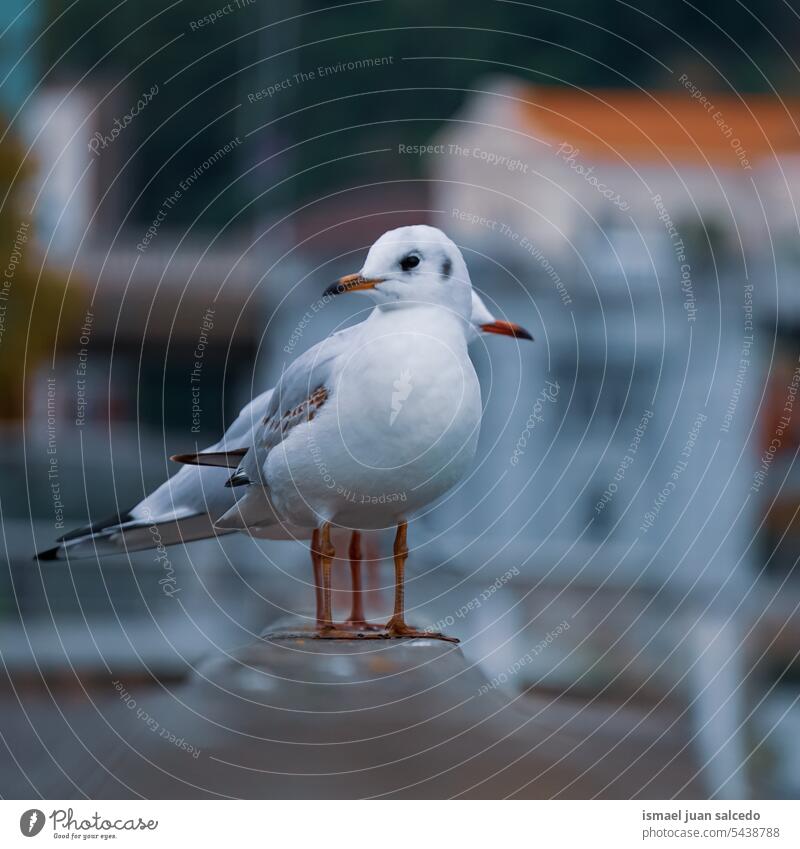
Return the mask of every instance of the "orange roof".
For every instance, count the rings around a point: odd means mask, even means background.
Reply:
[[[787,152],[800,152],[800,99],[761,95],[744,97],[707,90],[702,91],[703,100],[692,96],[692,90],[676,91],[593,90],[589,92],[557,87],[531,87],[526,92],[527,103],[519,103],[523,123],[530,131],[560,142],[566,142],[586,153],[603,158],[662,161],[677,159],[703,163],[706,157],[713,165],[752,165],[757,159]]]

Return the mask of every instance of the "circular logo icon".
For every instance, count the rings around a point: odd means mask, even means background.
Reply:
[[[20,828],[21,832],[24,836],[31,837],[38,835],[44,826],[45,822],[45,817],[44,812],[36,808],[25,811],[20,818]]]

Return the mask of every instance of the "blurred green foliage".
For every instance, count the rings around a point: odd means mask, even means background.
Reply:
[[[195,221],[212,229],[254,221],[344,186],[385,178],[379,158],[351,154],[428,139],[454,111],[478,80],[491,72],[511,74],[534,83],[595,87],[672,87],[681,71],[708,89],[764,91],[794,83],[796,70],[775,39],[787,45],[797,42],[800,18],[787,3],[757,4],[644,0],[633,5],[619,0],[562,0],[552,6],[507,0],[385,0],[332,4],[316,0],[272,2],[265,0],[196,0],[165,5],[157,0],[109,4],[104,0],[80,0],[66,9],[56,0],[49,0],[48,27],[43,36],[44,65],[53,81],[86,76],[102,94],[122,80],[118,112],[122,115],[143,91],[158,83],[160,94],[127,131],[123,207],[137,225],[149,223],[178,180],[238,134],[244,139],[230,168],[211,169],[171,215],[170,226]],[[392,56],[391,65],[330,74],[297,84],[294,75],[343,62]],[[394,159],[391,177],[399,180],[420,175],[420,162]],[[251,94],[291,80],[271,96],[251,101]],[[214,21],[198,25],[203,17],[228,9]]]
[[[59,333],[67,328],[72,329],[84,296],[77,282],[72,279],[70,298],[66,297],[67,281],[65,276],[45,264],[35,242],[32,218],[29,209],[31,199],[30,176],[37,165],[11,132],[4,132],[0,144],[0,185],[3,191],[3,201],[0,205],[0,245],[5,246],[0,262],[0,387],[0,420],[16,420],[21,419],[24,411],[24,385],[42,361],[53,353]]]

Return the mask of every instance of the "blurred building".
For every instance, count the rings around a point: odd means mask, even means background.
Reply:
[[[466,249],[475,285],[511,319],[533,329],[537,348],[485,367],[484,384],[491,385],[483,427],[484,453],[472,487],[450,504],[450,516],[466,515],[465,536],[477,535],[487,557],[504,551],[531,579],[517,626],[529,621],[530,592],[558,596],[586,587],[581,613],[595,609],[575,640],[616,647],[628,673],[654,683],[662,693],[690,684],[701,749],[725,776],[741,758],[742,724],[748,708],[743,683],[756,666],[770,683],[775,669],[794,656],[784,643],[789,622],[796,622],[797,581],[792,574],[788,596],[781,591],[796,562],[799,495],[794,467],[800,411],[793,408],[798,384],[796,207],[800,103],[767,96],[746,98],[699,89],[684,73],[677,91],[583,90],[527,85],[500,77],[485,81],[427,150],[437,223]],[[499,644],[496,627],[488,629],[484,648]],[[469,511],[475,492],[486,494],[479,511]],[[562,670],[565,685],[579,672],[568,663]],[[776,327],[780,329],[781,350],[775,351]],[[508,635],[517,627],[503,620]]]
[[[148,554],[30,570],[28,556],[67,526],[124,509],[174,471],[166,456],[212,441],[242,404],[278,376],[283,365],[341,323],[358,319],[352,304],[335,303],[302,325],[315,291],[362,260],[364,248],[385,229],[425,219],[440,226],[463,248],[476,287],[495,312],[534,331],[534,346],[489,339],[475,353],[486,405],[478,463],[467,481],[417,523],[413,615],[466,636],[465,652],[491,676],[503,675],[531,648],[559,635],[518,674],[509,688],[669,706],[672,717],[691,711],[696,747],[712,765],[708,783],[732,796],[747,791],[735,769],[746,757],[748,687],[761,694],[797,644],[788,629],[798,593],[792,572],[800,544],[797,421],[784,422],[799,359],[796,226],[797,103],[704,92],[687,78],[672,92],[566,90],[497,79],[484,81],[421,152],[429,180],[351,186],[284,217],[259,205],[250,218],[202,219],[216,189],[178,216],[172,196],[201,187],[212,159],[224,193],[250,175],[234,121],[202,148],[151,153],[147,168],[136,162],[159,93],[141,107],[135,134],[124,118],[145,92],[123,87],[101,96],[90,86],[61,83],[37,91],[24,115],[25,133],[41,167],[31,193],[41,251],[86,295],[82,321],[63,336],[56,358],[31,377],[26,432],[11,434],[3,461],[9,482],[25,469],[28,499],[5,498],[13,574],[5,595],[11,666],[102,668],[109,660],[157,676],[177,673],[198,657],[240,642],[312,594],[281,571],[305,575],[303,546],[261,546],[241,538],[171,550],[183,590],[180,607],[161,592],[162,566]],[[67,508],[59,514],[49,484],[50,415],[55,416],[59,482]],[[787,699],[785,689],[755,717],[762,727],[782,727]]]
[[[788,174],[797,166],[797,142],[791,140],[793,113],[776,98],[742,99],[710,92],[711,109],[685,92],[574,91],[493,81],[486,84],[436,140],[442,152],[431,156],[439,223],[474,255],[476,282],[512,316],[539,326],[537,356],[526,355],[525,370],[538,369],[538,376],[521,389],[520,413],[532,407],[548,380],[559,384],[558,398],[535,425],[536,450],[517,457],[504,485],[512,489],[531,479],[543,497],[530,518],[530,500],[522,497],[503,517],[510,528],[528,524],[532,536],[572,548],[578,539],[582,554],[611,546],[620,555],[636,543],[634,572],[617,555],[599,554],[593,568],[607,574],[610,560],[625,582],[640,576],[642,556],[663,558],[687,586],[728,587],[736,595],[753,576],[748,554],[759,498],[747,498],[760,443],[753,424],[770,355],[761,323],[773,320],[777,301],[775,255],[781,256],[782,291],[794,289],[784,271],[790,256],[776,245],[795,222]],[[496,449],[507,459],[514,453],[514,426],[501,416],[486,429],[506,425],[507,437]],[[788,320],[793,310],[781,297],[781,320]],[[659,584],[666,574],[660,570],[651,575]]]
[[[12,568],[0,587],[0,627],[7,628],[10,667],[31,668],[35,657],[44,669],[103,667],[98,646],[111,658],[162,674],[197,647],[197,629],[162,592],[163,568],[148,554],[97,562],[31,567],[32,553],[71,528],[125,510],[176,470],[168,454],[213,442],[251,394],[265,311],[258,289],[264,273],[258,251],[246,229],[219,229],[210,245],[207,226],[196,229],[169,218],[175,203],[167,196],[148,222],[136,212],[132,165],[139,149],[129,121],[131,96],[143,122],[149,105],[127,87],[115,88],[101,98],[93,86],[59,82],[33,90],[20,117],[19,133],[35,170],[26,187],[34,237],[26,247],[48,268],[58,269],[68,281],[62,303],[76,305],[58,326],[58,344],[53,355],[26,370],[26,415],[24,423],[5,423],[2,496],[6,547]],[[219,564],[226,556],[215,542],[188,552],[172,551],[169,568],[180,575],[186,609],[210,620],[206,587],[221,582],[216,602],[237,607],[236,590]],[[236,145],[212,149],[204,158],[178,159],[172,166],[173,198],[190,197],[212,164],[236,153]],[[29,633],[27,645],[18,639],[20,619]],[[25,481],[27,497],[20,497],[20,481]]]

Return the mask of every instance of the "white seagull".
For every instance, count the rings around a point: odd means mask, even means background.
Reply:
[[[258,396],[242,409],[236,419],[217,443],[196,454],[177,455],[174,459],[185,464],[180,471],[128,511],[69,533],[58,540],[59,545],[36,555],[41,561],[115,554],[193,541],[241,530],[261,539],[313,539],[311,548],[317,591],[317,621],[321,625],[323,603],[319,531],[314,527],[302,527],[288,523],[277,514],[266,496],[259,502],[259,514],[253,524],[246,526],[241,515],[230,523],[236,527],[222,528],[214,524],[236,504],[240,490],[223,486],[233,468],[255,442],[257,430],[264,420],[275,390],[271,389]],[[520,326],[494,317],[474,289],[471,293],[471,319],[467,328],[467,342],[473,342],[484,332],[531,340],[531,335]],[[349,549],[353,589],[351,614],[345,625],[358,631],[367,627],[363,611],[360,570],[360,534],[353,529]],[[390,419],[393,424],[401,412],[405,393],[413,390],[413,385],[402,384],[402,374],[393,385]],[[300,360],[314,362],[324,355],[321,350],[328,340],[323,340],[303,355]],[[341,343],[361,326],[356,325],[329,336]]]
[[[480,387],[466,348],[472,336],[472,289],[466,265],[457,246],[438,229],[419,224],[387,232],[371,247],[362,271],[342,278],[325,292],[329,295],[358,291],[369,295],[377,305],[368,318],[345,333],[335,334],[295,360],[281,378],[270,397],[263,423],[228,486],[246,486],[244,494],[215,524],[225,530],[265,529],[281,522],[318,531],[311,543],[321,559],[323,592],[322,636],[350,638],[350,634],[333,627],[330,573],[335,552],[331,542],[332,527],[360,530],[395,526],[395,608],[385,632],[390,636],[432,636],[409,627],[404,620],[404,570],[408,552],[406,544],[407,517],[445,493],[463,477],[474,458],[481,416]]]

